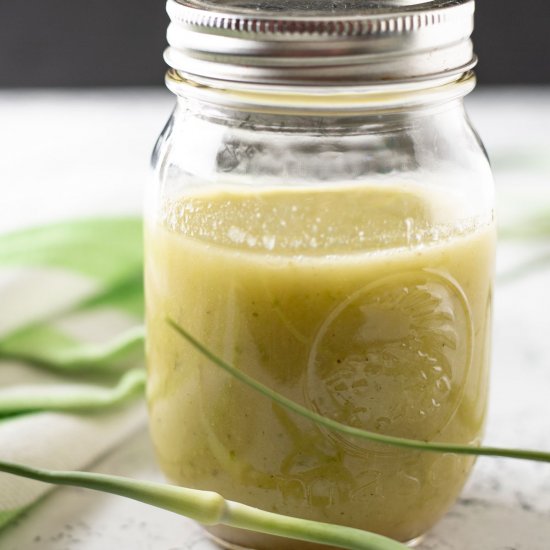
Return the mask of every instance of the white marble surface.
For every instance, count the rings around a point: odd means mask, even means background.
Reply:
[[[50,92],[0,92],[0,183],[3,192],[0,207],[0,231],[57,219],[97,213],[139,212],[143,185],[149,177],[148,158],[154,140],[170,111],[173,100],[168,93],[158,90]],[[497,286],[496,301],[493,380],[487,438],[487,444],[550,449],[550,263],[527,276],[510,280],[501,277],[523,262],[550,255],[550,241],[533,244],[509,243],[499,245],[499,271],[501,278]],[[0,533],[0,550],[214,550],[192,522],[162,511],[123,499],[76,489],[64,488],[53,492]],[[458,504],[421,544],[420,550],[548,550],[550,546],[550,465],[481,458]],[[501,211],[506,220],[521,219],[528,211],[550,209],[550,89],[479,91],[469,100],[470,112],[495,162]],[[95,470],[145,479],[160,480],[145,427],[95,466]]]

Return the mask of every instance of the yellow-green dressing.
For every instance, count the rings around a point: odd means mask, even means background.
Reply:
[[[491,220],[448,223],[457,202],[421,188],[396,185],[330,189],[234,190],[194,194],[164,204],[162,219],[147,228],[146,284],[149,380],[148,393],[152,435],[162,469],[173,483],[220,492],[224,497],[276,512],[375,531],[405,541],[419,536],[438,520],[456,499],[472,466],[472,458],[403,450],[346,438],[326,430],[287,411],[212,366],[165,324],[168,314],[215,353],[284,395],[338,421],[373,431],[415,439],[470,444],[480,441],[486,408],[495,232]],[[226,530],[216,532],[234,543],[255,548],[307,549],[306,543],[290,543],[251,533]]]

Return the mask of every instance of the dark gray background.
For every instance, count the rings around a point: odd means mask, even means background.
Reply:
[[[167,20],[163,0],[0,0],[0,87],[54,86],[109,86],[162,85],[165,68],[162,58]],[[481,84],[531,84],[550,83],[550,0],[478,0],[477,12],[476,49],[481,61],[477,71]]]

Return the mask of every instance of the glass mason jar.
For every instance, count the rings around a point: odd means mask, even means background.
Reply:
[[[427,531],[455,501],[474,462],[470,457],[405,450],[345,437],[287,410],[226,374],[193,348],[165,322],[169,316],[221,358],[290,399],[332,419],[370,431],[425,441],[480,444],[486,410],[495,237],[492,175],[483,147],[465,114],[463,98],[474,86],[472,41],[474,3],[470,0],[346,2],[347,10],[339,13],[333,2],[272,2],[169,0],[170,17],[167,85],[177,96],[176,107],[152,155],[156,177],[146,196],[146,279],[149,424],[160,464],[172,483],[219,492],[224,497],[270,511],[374,531],[401,541],[413,541]],[[308,548],[307,543],[295,543],[250,532],[217,527],[208,529],[222,542],[259,549]]]

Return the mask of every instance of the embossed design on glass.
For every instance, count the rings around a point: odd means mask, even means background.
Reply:
[[[456,413],[462,398],[472,359],[473,325],[467,297],[451,276],[428,269],[415,272],[393,274],[371,283],[349,297],[331,313],[316,335],[308,362],[307,398],[316,411],[346,424],[398,436],[414,433],[417,439],[431,440],[443,431]],[[326,436],[361,454],[365,445],[328,431]]]

